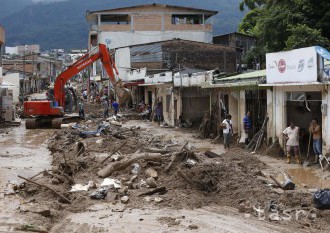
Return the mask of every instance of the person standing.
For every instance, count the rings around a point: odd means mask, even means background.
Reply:
[[[83,99],[80,99],[78,106],[79,108],[79,117],[83,117],[82,118],[85,116],[84,113],[84,108]]]
[[[247,111],[247,113],[245,117],[243,119],[243,124],[244,132],[246,133],[247,137],[245,140],[245,144],[248,145],[253,136],[253,125],[252,121],[251,112],[249,111]]]
[[[224,145],[224,149],[229,149],[230,141],[231,143],[231,138],[233,134],[233,130],[231,118],[232,118],[230,114],[229,113],[226,117],[226,118],[222,123],[223,129]]]
[[[83,96],[84,101],[87,101],[88,93],[86,89],[85,89],[82,94]]]
[[[292,162],[291,161],[290,156],[291,149],[293,149],[295,157],[296,163],[299,164],[300,164],[299,151],[299,127],[295,126],[294,123],[295,122],[290,122],[290,126],[286,128],[283,132],[283,134],[286,140],[287,140],[286,144],[287,162],[288,163]]]
[[[106,120],[109,116],[109,106],[107,101],[105,100],[107,99],[103,99],[102,103],[103,111],[103,116]]]
[[[162,112],[163,114],[162,106],[161,102],[159,102],[156,107],[155,109],[156,117],[158,124],[159,126],[162,119]]]
[[[314,163],[318,163],[319,159],[322,159],[322,145],[321,141],[322,135],[321,127],[318,123],[318,121],[315,117],[310,124],[309,131],[312,135],[313,137],[313,149],[315,154],[315,158]]]
[[[114,110],[114,115],[118,115],[117,114],[119,110],[119,103],[114,100],[112,103],[112,106]]]

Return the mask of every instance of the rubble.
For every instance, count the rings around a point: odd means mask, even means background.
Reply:
[[[310,193],[292,192],[277,189],[277,184],[261,172],[268,167],[252,155],[238,148],[231,148],[230,153],[223,155],[195,152],[192,144],[187,141],[176,143],[169,141],[162,141],[160,138],[135,127],[117,126],[96,120],[85,122],[81,122],[80,128],[67,128],[56,131],[53,136],[49,139],[48,146],[52,153],[52,169],[47,173],[41,173],[31,182],[27,178],[25,187],[19,189],[20,193],[29,198],[33,197],[40,202],[56,202],[58,197],[67,201],[61,202],[61,208],[70,211],[78,212],[84,210],[90,205],[102,202],[121,203],[130,208],[142,208],[147,202],[151,205],[156,205],[160,208],[164,207],[175,208],[197,208],[212,204],[237,208],[239,212],[249,214],[259,214],[258,206],[265,207],[264,215],[273,210],[266,207],[269,200],[280,206],[279,213],[287,208],[298,208],[302,203],[312,209],[312,202]],[[81,131],[86,132],[87,124],[89,129],[98,128],[99,136],[91,134],[81,137]],[[33,193],[28,193],[29,187],[40,187]],[[75,192],[68,192],[72,187],[85,191]],[[88,181],[92,181],[96,184],[87,189]],[[99,139],[103,140],[102,144],[95,143]],[[103,158],[95,155],[103,153]]]

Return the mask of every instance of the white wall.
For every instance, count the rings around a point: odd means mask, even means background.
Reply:
[[[330,89],[328,85],[324,85],[322,89],[322,102],[323,106],[325,104],[327,105],[327,109],[326,114],[322,114],[322,149],[324,154],[330,153],[330,127],[329,129],[330,123],[330,106],[329,108],[330,102],[330,97],[329,93]]]
[[[18,54],[18,48],[16,47],[7,47],[6,45],[5,49],[5,53],[13,55],[14,54]]]
[[[203,72],[193,73],[192,75],[184,74],[180,75],[179,73],[174,74],[173,78],[173,82],[174,86],[179,87],[202,86],[200,85],[203,83],[212,81],[213,71],[206,71],[208,72]]]
[[[123,72],[126,73],[126,79],[123,79],[123,81],[133,82],[138,80],[142,80],[146,78],[146,73],[147,69],[145,68],[140,68],[142,69],[127,70]]]
[[[115,62],[119,73],[119,77],[124,81],[128,81],[127,78],[128,78],[128,74],[130,71],[131,66],[130,57],[130,48],[128,47],[124,48],[121,48],[116,50],[115,55]]]
[[[8,90],[13,90],[13,101],[14,103],[18,103],[19,101],[19,90],[20,88],[19,73],[10,73],[12,74],[8,74],[2,77],[2,80],[9,83],[14,84],[14,86],[8,86],[4,87],[10,89]]]
[[[212,32],[187,31],[145,31],[123,32],[105,31],[99,33],[98,43],[107,44],[106,40],[111,41],[109,45],[110,49],[145,43],[169,40],[176,38],[207,43],[212,43]]]
[[[164,73],[160,73],[152,75],[146,76],[144,79],[146,84],[147,83],[161,83],[172,82],[172,72],[162,72]]]

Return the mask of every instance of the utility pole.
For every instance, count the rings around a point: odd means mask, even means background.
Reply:
[[[24,45],[23,58],[23,82],[24,94],[26,91],[26,80],[25,65],[25,58],[26,48]]]

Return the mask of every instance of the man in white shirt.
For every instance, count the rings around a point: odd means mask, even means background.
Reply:
[[[224,148],[227,149],[229,148],[229,145],[231,141],[231,137],[233,133],[232,123],[231,119],[231,115],[228,114],[226,117],[226,118],[222,123],[223,130],[224,144]]]
[[[289,127],[286,128],[283,132],[283,134],[286,140],[287,140],[286,144],[287,162],[288,163],[290,163],[291,162],[290,157],[290,152],[292,148],[294,151],[295,159],[297,164],[300,164],[299,151],[299,127],[295,126],[293,122],[291,122]]]

